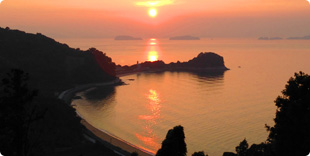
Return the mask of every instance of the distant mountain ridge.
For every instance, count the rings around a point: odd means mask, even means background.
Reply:
[[[188,35],[184,35],[186,36],[178,36],[168,38],[171,40],[201,40],[199,39],[201,38]]]
[[[135,37],[124,35],[120,36],[117,36],[113,39],[118,40],[141,40],[143,39],[139,37]]]

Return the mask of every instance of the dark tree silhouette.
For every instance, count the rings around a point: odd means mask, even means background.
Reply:
[[[236,156],[238,155],[232,152],[225,152],[224,151],[223,156]]]
[[[304,156],[310,153],[310,148],[310,76],[302,72],[298,72],[300,73],[295,73],[294,77],[290,78],[285,88],[282,92],[283,95],[278,97],[275,101],[277,107],[276,116],[274,120],[276,124],[272,127],[266,125],[267,129],[270,133],[268,137],[268,142],[271,143],[276,155],[279,156]]]
[[[37,114],[37,109],[35,105],[31,105],[32,100],[37,94],[37,90],[30,90],[27,85],[28,74],[18,69],[14,69],[6,75],[8,76],[2,80],[1,88],[0,101],[0,150],[4,155],[9,155],[13,156],[15,155],[22,156],[27,155],[30,151],[30,147],[28,133],[29,135],[30,126],[34,121],[39,119],[43,117],[43,112],[40,116],[38,112]]]
[[[248,149],[248,144],[245,138],[242,142],[240,142],[239,146],[236,147],[236,151],[238,156],[246,156],[246,153]]]
[[[204,151],[198,151],[200,152],[195,152],[191,155],[194,156],[208,156],[208,154],[205,154]]]
[[[138,153],[137,152],[133,152],[132,151],[131,156],[138,156]]]
[[[156,156],[186,156],[187,150],[186,144],[184,138],[185,140],[185,137],[184,130],[182,126],[177,126],[172,129],[169,130],[166,136],[166,139],[162,142],[162,146],[161,149],[158,150]]]
[[[256,144],[251,145],[250,149],[249,146],[245,138],[236,148],[236,150],[237,154],[230,152],[225,152],[224,151],[223,156],[274,156],[271,153],[270,144],[266,143]]]
[[[271,156],[270,149],[270,144],[262,143],[260,144],[255,144],[251,145],[251,147],[247,150],[246,154],[247,152],[247,156]]]

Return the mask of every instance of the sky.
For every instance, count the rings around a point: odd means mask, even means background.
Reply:
[[[167,37],[181,35],[190,35],[202,37],[219,38],[237,38],[266,36],[273,37],[277,36],[281,37],[300,36],[310,35],[310,3],[306,0],[199,0],[113,0],[23,0],[3,0],[0,4],[0,27],[8,27],[34,33],[39,32],[51,37],[60,38],[72,37],[85,38],[105,38],[114,37],[118,35],[130,35],[140,37]],[[150,17],[148,13],[149,9],[154,9],[158,12],[156,17]]]

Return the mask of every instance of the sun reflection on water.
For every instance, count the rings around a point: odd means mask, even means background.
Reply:
[[[160,118],[160,114],[161,102],[159,94],[156,90],[152,89],[150,89],[148,94],[146,96],[148,100],[149,100],[147,105],[146,106],[149,111],[150,114],[148,115],[139,115],[138,118],[144,122],[144,128],[143,126],[144,131],[143,134],[140,134],[136,133],[136,137],[145,145],[150,148],[153,153],[160,147],[160,144],[156,143],[158,142],[158,138],[154,133],[152,127],[156,125],[157,124],[157,120]]]
[[[159,43],[157,39],[153,38],[152,38],[148,40],[147,47],[147,60],[152,62],[157,61],[158,61],[159,53],[160,49],[159,48]]]
[[[158,52],[156,51],[150,51],[148,54],[148,61],[149,61],[153,62],[158,60]]]

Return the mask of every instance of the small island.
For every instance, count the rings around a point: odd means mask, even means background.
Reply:
[[[124,36],[117,36],[113,39],[118,40],[141,40],[143,39],[139,37],[135,37],[123,35]]]
[[[310,40],[310,35],[306,36],[300,37],[289,37],[286,39],[291,40]]]
[[[180,36],[170,37],[169,40],[200,40],[200,38],[199,37],[189,36],[191,35],[187,35],[185,36]]]
[[[259,37],[258,40],[281,40],[284,38],[278,37]]]
[[[152,72],[173,71],[177,71],[198,72],[206,72],[210,73],[215,72],[223,72],[229,69],[224,65],[224,61],[223,57],[215,53],[211,52],[201,52],[198,56],[186,62],[182,62],[178,61],[176,62],[172,62],[168,64],[161,60],[155,61],[154,62],[148,61],[141,63],[137,62],[137,64],[130,66],[124,65],[126,66],[117,65],[116,70],[117,75],[128,74],[136,72]]]

